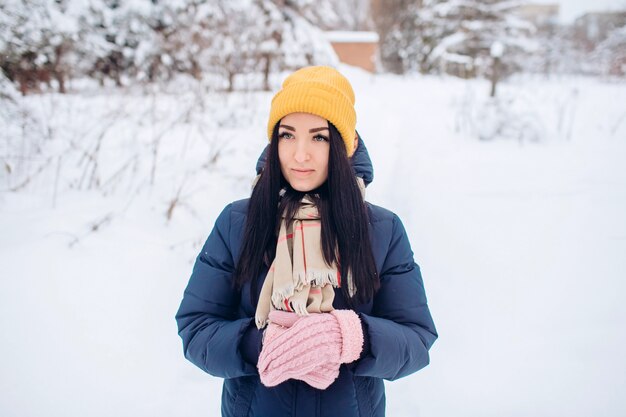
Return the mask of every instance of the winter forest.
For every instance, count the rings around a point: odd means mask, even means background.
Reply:
[[[270,101],[288,73],[307,65],[336,66],[352,83],[356,95],[357,129],[370,153],[376,174],[365,198],[401,216],[423,276],[429,304],[439,335],[428,367],[399,381],[387,382],[387,415],[402,417],[492,416],[496,417],[621,416],[626,408],[625,354],[626,223],[626,2],[616,0],[616,9],[587,11],[569,23],[559,20],[559,1],[477,0],[0,0],[0,331],[0,415],[12,417],[93,416],[214,416],[220,413],[221,380],[208,375],[185,360],[174,317],[196,257],[224,205],[250,196],[256,161],[267,143],[266,127]],[[365,66],[346,61],[341,44],[360,49]]]

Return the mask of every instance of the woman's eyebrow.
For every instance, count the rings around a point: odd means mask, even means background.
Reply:
[[[318,128],[314,128],[309,130],[309,133],[313,133],[325,130],[329,130],[329,128],[327,127],[320,127]],[[278,127],[284,128],[288,130],[293,131],[295,132],[296,130],[294,127],[287,125],[282,124]]]

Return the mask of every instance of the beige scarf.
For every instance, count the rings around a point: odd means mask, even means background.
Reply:
[[[342,286],[342,277],[336,264],[328,265],[324,260],[321,243],[321,223],[318,210],[309,196],[305,195],[291,225],[287,228],[286,219],[282,217],[276,248],[276,254],[263,284],[260,295],[255,317],[256,326],[260,329],[266,326],[270,310],[292,311],[300,315],[311,313],[329,312],[333,310],[334,288]],[[353,296],[356,292],[352,277],[349,272],[345,277],[349,295]],[[363,196],[365,187],[362,178],[356,178]]]

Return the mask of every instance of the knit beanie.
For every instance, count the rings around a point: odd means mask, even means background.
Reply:
[[[355,98],[353,90],[348,80],[336,70],[327,66],[309,66],[296,71],[287,77],[282,84],[282,89],[273,97],[268,125],[268,137],[270,141],[276,123],[285,116],[291,113],[300,112],[317,115],[327,120],[335,126],[342,136],[349,158],[354,152],[354,145],[356,118],[356,113],[354,108]]]

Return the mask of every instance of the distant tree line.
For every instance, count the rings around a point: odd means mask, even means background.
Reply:
[[[332,64],[336,58],[331,47],[322,34],[322,30],[376,30],[380,36],[380,70],[395,73],[445,73],[466,78],[483,77],[491,79],[495,87],[497,80],[519,71],[546,73],[577,73],[625,76],[626,69],[626,16],[612,19],[600,37],[591,39],[579,26],[559,26],[554,20],[534,24],[518,16],[516,9],[528,2],[519,0],[308,0],[93,0],[86,2],[79,0],[4,0],[0,5],[0,67],[4,76],[16,85],[23,94],[39,90],[44,86],[64,92],[70,79],[88,77],[120,86],[136,83],[169,80],[177,74],[187,74],[197,79],[209,77],[223,90],[231,91],[237,88],[237,77],[241,74],[258,74],[257,88],[269,89],[269,74],[312,64]]]
[[[79,0],[5,0],[0,5],[0,66],[5,76],[18,85],[22,93],[38,90],[42,85],[55,83],[59,91],[65,92],[67,79],[88,76],[103,82],[109,80],[119,86],[127,83],[166,80],[178,73],[188,74],[199,79],[207,74],[218,78],[227,90],[234,90],[235,75],[254,72],[262,74],[266,89],[270,73],[314,63],[330,63],[334,56],[329,44],[319,41],[321,30],[304,18],[314,6],[309,1],[245,0],[94,0],[87,2]],[[316,2],[327,10],[333,10],[322,1]]]
[[[532,2],[520,0],[372,0],[374,22],[381,39],[381,61],[385,71],[397,73],[415,72],[426,73],[446,73],[466,78],[481,76],[490,78],[494,76],[494,62],[498,61],[500,78],[518,71],[549,74],[558,73],[626,76],[626,13],[597,13],[583,16],[572,25],[561,25],[553,18],[545,18],[534,21],[522,18],[520,8]],[[498,57],[491,56],[495,49],[502,54]]]

